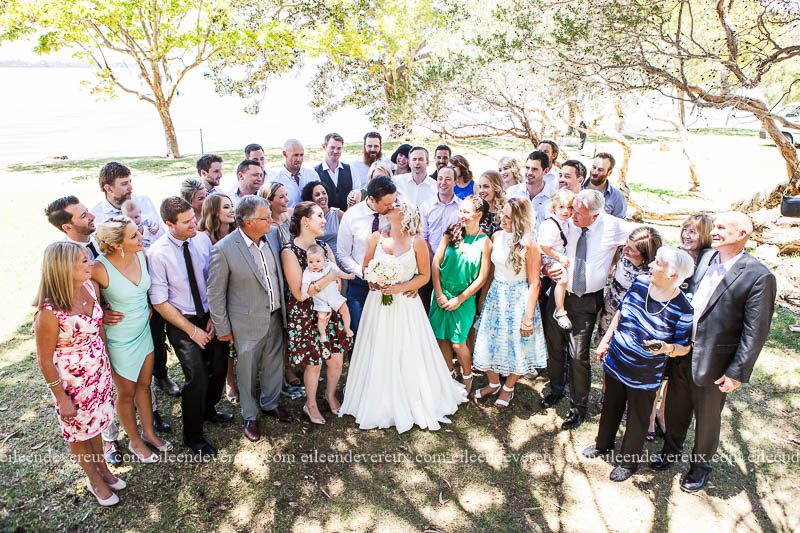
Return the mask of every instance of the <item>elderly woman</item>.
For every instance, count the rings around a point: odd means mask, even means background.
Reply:
[[[679,287],[694,269],[692,258],[685,252],[675,247],[662,246],[656,253],[656,259],[650,265],[650,280],[643,276],[636,279],[625,296],[606,333],[596,350],[597,358],[603,362],[605,385],[603,404],[596,443],[583,451],[584,457],[593,458],[613,451],[617,432],[627,404],[627,419],[625,432],[620,450],[621,460],[610,474],[610,480],[620,482],[626,480],[636,471],[640,460],[650,415],[668,358],[684,356],[690,352],[693,323],[693,308]]]
[[[288,354],[293,364],[304,367],[303,376],[307,397],[303,410],[313,424],[325,424],[317,404],[317,391],[322,363],[327,365],[325,398],[332,414],[338,415],[340,405],[336,397],[336,390],[342,369],[343,353],[351,348],[352,339],[347,336],[340,315],[333,309],[328,325],[326,342],[321,340],[317,327],[317,319],[313,304],[312,297],[321,292],[329,283],[337,283],[339,277],[348,276],[337,269],[310,285],[308,291],[302,291],[302,274],[308,265],[307,254],[308,248],[316,244],[325,248],[329,261],[334,261],[333,251],[320,240],[325,230],[325,219],[322,208],[311,202],[302,202],[296,205],[290,223],[291,240],[286,244],[281,253],[281,261],[289,293],[286,299],[288,330]]]
[[[279,182],[273,182],[264,185],[260,188],[257,194],[268,201],[270,205],[274,227],[276,228],[281,246],[285,246],[290,240],[289,223],[292,214],[292,210],[289,206],[290,200],[284,185]]]
[[[34,324],[39,367],[54,400],[62,435],[87,477],[86,487],[102,507],[118,504],[120,498],[112,491],[124,489],[127,483],[111,474],[104,458],[101,434],[112,422],[114,405],[111,368],[104,341],[102,322],[103,313],[98,300],[98,285],[91,281],[92,263],[83,247],[73,243],[61,241],[49,245],[45,250],[40,286],[36,303],[37,311]]]
[[[478,184],[478,195],[488,204],[489,209],[486,215],[480,224],[481,230],[490,237],[501,228],[501,221],[502,211],[506,201],[505,191],[500,173],[492,170],[488,170],[483,173],[480,178]]]
[[[523,182],[523,177],[518,163],[514,158],[504,157],[498,161],[498,171],[501,176],[503,184],[503,188],[507,189],[512,186]]]
[[[161,452],[172,451],[171,443],[164,441],[155,433],[150,388],[152,374],[154,345],[150,331],[149,322],[151,311],[148,301],[148,292],[151,282],[142,246],[142,237],[133,221],[127,217],[116,216],[109,219],[97,228],[96,236],[102,254],[93,266],[92,279],[99,284],[101,294],[110,307],[125,316],[119,323],[105,326],[107,345],[117,391],[117,412],[121,423],[129,439],[129,450],[141,461],[147,463],[157,462],[160,458],[150,450],[149,445]],[[137,412],[142,425],[142,434],[138,430],[136,418]]]
[[[206,189],[202,181],[196,178],[185,178],[181,184],[180,192],[180,196],[192,206],[195,216],[195,222],[199,224],[202,218],[202,207],[207,195]]]
[[[456,176],[454,190],[455,195],[462,200],[475,193],[475,183],[473,179],[473,174],[466,158],[461,155],[457,155],[450,158],[449,163],[455,170]]]

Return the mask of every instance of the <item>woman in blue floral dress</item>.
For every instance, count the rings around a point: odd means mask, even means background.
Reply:
[[[532,207],[527,199],[514,198],[509,200],[503,209],[500,221],[502,230],[494,234],[491,258],[494,268],[494,275],[479,319],[474,354],[473,367],[486,373],[490,384],[474,392],[474,397],[478,399],[491,395],[499,395],[494,406],[507,407],[513,398],[515,383],[521,376],[532,372],[546,363],[547,354],[538,305],[540,282],[541,253],[538,246],[530,237],[532,233]],[[501,391],[500,376],[507,376]]]

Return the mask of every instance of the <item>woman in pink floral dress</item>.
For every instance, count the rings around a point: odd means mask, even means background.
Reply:
[[[118,504],[119,499],[113,491],[125,488],[126,484],[111,473],[104,459],[101,433],[113,419],[114,407],[111,368],[103,337],[102,310],[97,300],[98,287],[90,280],[92,263],[82,246],[63,241],[50,244],[45,251],[34,326],[39,365],[47,385],[53,395],[63,438],[68,442],[71,452],[87,475],[87,488],[103,506]]]

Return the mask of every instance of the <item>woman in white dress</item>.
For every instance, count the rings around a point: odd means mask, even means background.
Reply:
[[[415,207],[404,204],[391,210],[387,215],[391,227],[387,235],[376,232],[369,238],[364,263],[365,271],[372,258],[393,258],[402,274],[398,283],[384,287],[373,286],[367,298],[349,368],[343,404],[340,409],[340,416],[347,414],[354,416],[361,429],[386,428],[394,426],[400,434],[408,430],[415,424],[424,429],[438,430],[467,398],[464,386],[453,380],[442,356],[421,301],[415,292],[429,281],[430,275],[430,259],[426,242],[417,236],[420,232],[420,216]],[[381,303],[382,295],[393,295],[393,302],[387,306]]]

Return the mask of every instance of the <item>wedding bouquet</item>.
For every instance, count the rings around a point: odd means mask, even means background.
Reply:
[[[394,257],[389,255],[383,255],[370,261],[364,273],[364,278],[367,282],[383,286],[387,286],[392,285],[398,282],[401,271]],[[393,303],[393,295],[389,294],[383,294],[381,300],[382,305],[389,305]]]

